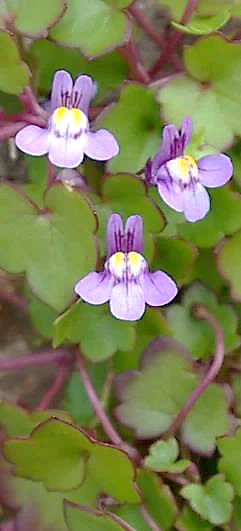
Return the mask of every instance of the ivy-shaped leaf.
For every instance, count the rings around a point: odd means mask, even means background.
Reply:
[[[41,300],[60,312],[71,300],[74,294],[73,289],[79,278],[95,268],[96,258],[96,246],[93,234],[96,222],[92,211],[84,196],[61,185],[56,185],[49,189],[45,199],[45,210],[40,210],[14,189],[10,186],[4,184],[0,185],[0,266],[10,272],[15,273],[26,272],[28,281],[33,290]]]
[[[192,483],[182,488],[181,491],[182,496],[189,501],[193,509],[203,517],[215,525],[220,525],[229,522],[231,516],[232,506],[231,502],[233,498],[233,490],[231,485],[227,482],[225,482],[222,475],[217,475],[209,479],[205,485],[200,485]]]
[[[118,350],[130,350],[135,340],[135,330],[133,324],[116,319],[112,316],[107,305],[95,306],[89,305],[81,301],[77,301],[76,303],[55,321],[54,330],[54,346],[56,347],[67,340],[73,343],[79,343],[82,352],[92,361],[101,361],[110,357]]]

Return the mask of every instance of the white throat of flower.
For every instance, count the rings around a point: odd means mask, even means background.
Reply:
[[[110,257],[106,262],[105,266],[108,272],[112,274],[115,279],[119,281],[128,281],[133,279],[137,279],[141,274],[147,270],[147,265],[145,260],[143,256],[139,253],[132,251],[127,253],[117,252]]]
[[[56,108],[54,112],[51,117],[51,122],[50,126],[53,131],[54,135],[58,137],[65,137],[78,138],[82,134],[87,132],[89,128],[89,124],[88,119],[84,112],[77,108],[70,108],[62,106],[57,108]]]
[[[182,185],[187,185],[194,181],[197,182],[198,180],[198,168],[195,160],[191,156],[185,155],[187,156],[178,157],[174,159],[167,162],[166,167],[171,178],[175,181]]]

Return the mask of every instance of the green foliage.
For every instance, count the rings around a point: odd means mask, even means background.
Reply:
[[[122,374],[117,389],[121,386],[121,390],[119,394],[120,402],[116,409],[116,415],[121,422],[134,429],[138,438],[152,438],[165,432],[171,425],[174,419],[185,403],[198,382],[199,378],[192,368],[190,363],[179,346],[172,347],[169,339],[165,348],[156,350],[155,354],[146,353],[141,363],[141,370]],[[181,433],[183,441],[195,451],[204,454],[210,455],[214,450],[217,437],[228,433],[230,424],[227,399],[224,390],[217,384],[211,384],[195,403],[192,409],[182,423]],[[177,468],[184,464],[177,463]],[[207,407],[209,413],[207,418]]]
[[[178,443],[175,438],[171,438],[167,440],[160,440],[152,444],[149,449],[150,453],[145,459],[145,465],[149,468],[158,472],[181,473],[189,466],[190,462],[184,459],[177,460],[179,452]]]
[[[106,359],[113,355],[118,349],[123,350],[130,350],[135,340],[135,332],[132,323],[117,320],[111,315],[107,305],[97,306],[88,305],[81,301],[79,301],[74,305],[55,321],[54,332],[54,346],[56,347],[67,340],[73,343],[78,343],[83,353],[92,361],[101,361]]]
[[[182,300],[182,304],[173,304],[166,312],[168,322],[173,332],[174,337],[188,348],[192,354],[197,359],[208,356],[213,353],[215,346],[215,340],[212,328],[208,322],[197,319],[193,316],[192,309],[195,304],[204,304],[217,319],[220,323],[223,329],[225,338],[225,352],[230,352],[240,344],[240,339],[237,333],[237,318],[231,306],[221,305],[213,293],[202,285],[194,284],[188,288]]]
[[[41,3],[31,0],[6,0],[0,4],[0,20],[1,25],[5,26],[5,20],[9,17],[13,17],[14,22],[13,26],[14,32],[21,33],[36,37],[47,34],[46,33],[47,28],[55,23],[64,10],[64,0],[51,0],[51,3],[47,0],[42,0]]]
[[[232,507],[231,502],[233,498],[233,491],[231,486],[229,483],[225,482],[222,475],[215,475],[204,485],[190,484],[182,488],[181,493],[183,497],[189,501],[193,509],[203,517],[208,520],[213,524],[218,525],[228,522],[230,519]]]
[[[102,0],[82,0],[80,5],[79,0],[68,0],[68,6],[64,15],[58,23],[50,32],[50,37],[60,44],[68,46],[79,47],[83,53],[90,57],[97,56],[114,48],[123,43],[126,37],[127,25],[127,19],[124,14],[119,9],[115,9],[106,2]],[[96,24],[96,20],[104,21],[104,24]],[[105,30],[108,26],[108,32]]]
[[[240,252],[241,232],[239,231],[231,238],[226,240],[223,244],[218,251],[218,267],[221,275],[228,281],[230,286],[231,296],[234,300],[241,301],[241,293],[240,270]]]
[[[218,443],[218,448],[220,453],[222,457],[219,461],[219,470],[224,473],[227,479],[233,486],[236,494],[239,496],[241,495],[241,472],[240,467],[236,465],[239,461],[239,459],[241,448],[241,429],[238,429],[233,437],[225,437],[220,439]]]
[[[66,521],[70,530],[75,531],[82,528],[91,531],[117,531],[125,528],[114,521],[113,517],[104,513],[101,513],[101,511],[97,511],[91,510],[85,507],[74,506],[67,503],[65,509]]]
[[[63,186],[57,185],[51,188],[45,197],[45,211],[41,211],[24,197],[9,186],[2,184],[0,188],[0,261],[1,267],[12,273],[26,272],[28,281],[36,294],[43,301],[57,310],[63,309],[73,298],[73,287],[76,281],[90,270],[95,268],[96,254],[96,246],[92,234],[95,229],[95,220],[92,210],[84,197],[78,192],[70,190]],[[6,240],[10,244],[6,247]]]
[[[165,85],[161,90],[159,96],[165,115],[169,121],[179,124],[182,118],[188,113],[193,119],[195,127],[204,129],[207,142],[219,149],[231,144],[235,134],[241,134],[241,129],[239,117],[241,104],[240,95],[241,79],[239,75],[241,60],[241,45],[236,43],[230,43],[220,36],[210,36],[185,49],[183,57],[188,75],[182,74]]]
[[[153,155],[158,149],[160,142],[161,123],[160,121],[158,103],[155,101],[154,92],[149,90],[145,87],[133,83],[122,88],[118,103],[106,109],[98,120],[97,124],[110,130],[116,137],[120,146],[120,151],[118,155],[108,163],[109,171],[118,172],[134,172],[142,169],[147,159]]]
[[[20,94],[23,90],[25,86],[29,83],[30,77],[30,72],[26,64],[22,61],[17,47],[14,41],[9,34],[2,31],[0,31],[0,90],[7,93],[12,94]]]

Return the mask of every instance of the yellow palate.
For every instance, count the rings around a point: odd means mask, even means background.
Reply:
[[[111,258],[113,267],[117,269],[121,268],[122,267],[125,260],[125,256],[123,252],[118,252],[111,256]]]
[[[186,156],[182,158],[181,157],[177,160],[178,170],[180,172],[181,176],[185,176],[184,177],[188,174],[190,170],[194,171],[198,168],[197,167],[195,160],[190,156]]]
[[[139,267],[141,263],[141,255],[138,253],[133,251],[128,253],[128,258],[130,266],[134,269],[139,268]]]
[[[56,125],[59,126],[64,122],[68,122],[70,124],[72,123],[75,129],[85,128],[87,123],[87,119],[85,115],[80,109],[76,108],[69,109],[66,107],[60,107],[55,110],[54,116],[54,120]]]

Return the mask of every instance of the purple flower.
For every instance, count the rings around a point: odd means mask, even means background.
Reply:
[[[118,153],[118,145],[111,133],[104,129],[101,129],[96,132],[91,131],[88,119],[88,111],[91,99],[94,97],[96,90],[96,85],[89,76],[82,75],[77,78],[74,84],[69,73],[63,70],[59,70],[54,75],[51,94],[50,109],[50,116],[46,128],[42,128],[35,125],[28,125],[18,132],[16,136],[16,145],[24,152],[31,155],[39,156],[47,154],[51,163],[59,167],[74,168],[78,166],[82,161],[85,154],[92,159],[104,161],[110,159]]]
[[[148,184],[156,186],[161,197],[170,207],[179,212],[183,212],[188,221],[193,222],[201,219],[206,215],[210,208],[210,198],[204,186],[211,187],[218,187],[223,185],[231,178],[233,171],[232,163],[229,157],[223,154],[210,155],[201,157],[197,162],[190,156],[185,154],[185,149],[189,143],[192,133],[192,122],[190,118],[184,118],[181,129],[179,132],[174,125],[168,125],[163,128],[163,141],[159,151],[153,158],[147,162],[145,169],[145,177]]]
[[[108,255],[104,267],[104,271],[99,273],[92,272],[78,282],[75,287],[75,292],[86,302],[97,305],[110,301],[110,311],[118,319],[134,321],[141,318],[145,310],[145,304],[153,306],[161,306],[171,301],[177,295],[177,288],[175,282],[165,273],[161,271],[157,271],[153,273],[149,272],[147,263],[141,253],[143,248],[143,231],[142,218],[137,215],[129,217],[124,228],[121,217],[117,214],[113,214],[109,219],[107,229],[107,241]]]

